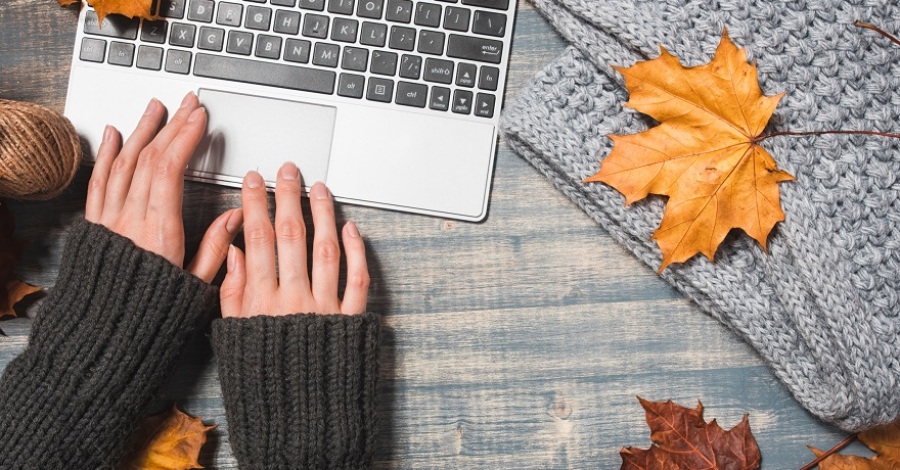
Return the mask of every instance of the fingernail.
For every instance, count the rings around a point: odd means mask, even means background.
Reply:
[[[261,176],[258,172],[254,171],[250,171],[245,175],[244,181],[247,187],[251,189],[256,189],[262,186],[264,182]]]
[[[329,195],[328,189],[326,187],[323,182],[316,182],[312,187],[310,191],[314,198],[320,200],[327,199]]]
[[[205,109],[202,107],[198,107],[198,108],[191,112],[190,116],[189,114],[188,122],[194,122],[198,120],[205,112]]]
[[[109,142],[112,140],[113,136],[114,128],[107,124],[104,130],[102,138],[102,142]]]
[[[230,244],[228,249],[227,258],[227,264],[226,262],[227,271],[230,272],[234,270],[235,248],[233,244]]]
[[[146,107],[144,115],[148,115],[152,113],[156,108],[158,101],[156,98],[152,98]]]
[[[236,234],[243,222],[242,211],[241,209],[235,209],[232,213],[226,223],[226,230],[231,234]]]
[[[353,221],[348,221],[347,224],[348,229],[348,233],[351,237],[355,238],[359,238],[360,234],[356,225]]]
[[[184,97],[182,102],[181,103],[180,108],[184,108],[188,106],[188,105],[192,100],[193,95],[194,97],[194,93],[191,91]]]
[[[299,179],[299,170],[297,166],[292,162],[286,162],[281,168],[281,175],[283,179],[292,181]]]

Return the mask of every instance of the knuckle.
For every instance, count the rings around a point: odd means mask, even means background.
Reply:
[[[332,240],[323,240],[315,243],[314,251],[316,259],[326,262],[335,262],[339,261],[340,255],[340,250],[336,241]]]
[[[370,285],[370,278],[367,272],[363,272],[361,273],[356,273],[348,275],[347,283],[347,287],[357,289],[363,290],[367,290]]]
[[[247,243],[255,245],[271,245],[273,242],[272,227],[263,225],[261,226],[256,226],[245,229],[245,238]]]
[[[150,145],[142,149],[139,153],[139,161],[145,162],[149,162],[157,158],[159,153],[155,146]]]
[[[104,189],[106,185],[106,180],[100,176],[94,175],[90,180],[88,186],[88,193],[92,194],[96,194],[101,193]]]
[[[169,178],[173,178],[175,173],[175,166],[170,159],[166,158],[162,158],[156,165],[155,169],[156,175],[162,178],[168,179]]]
[[[306,228],[302,221],[292,218],[288,219],[282,220],[277,223],[277,236],[279,240],[294,242],[305,240],[306,236]]]
[[[128,159],[124,157],[120,156],[119,158],[116,158],[112,165],[111,169],[111,173],[116,174],[120,174],[125,173],[128,169],[130,165]]]

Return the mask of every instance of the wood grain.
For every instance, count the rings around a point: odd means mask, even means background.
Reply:
[[[804,444],[828,447],[843,437],[803,411],[749,347],[670,288],[649,269],[627,253],[501,141],[488,220],[474,224],[344,205],[338,208],[339,220],[356,220],[365,236],[373,273],[370,309],[384,314],[377,469],[618,468],[621,445],[647,446],[650,440],[635,395],[657,400],[672,398],[686,405],[701,399],[707,407],[707,416],[730,428],[747,412],[762,449],[764,469],[798,468],[811,457]],[[75,11],[57,7],[53,0],[4,0],[0,5],[0,97],[37,102],[62,111],[75,26]],[[174,400],[185,410],[219,426],[201,457],[206,468],[235,469],[214,361],[207,340],[200,334],[160,396],[155,408],[165,408]],[[19,222],[16,234],[32,242],[18,271],[23,280],[49,287],[54,283],[67,228],[82,212],[89,169],[85,168],[64,195],[48,203],[13,203]],[[566,46],[531,5],[520,2],[506,99],[527,85],[532,75]],[[237,190],[187,182],[185,218],[189,244],[195,247],[205,226],[221,211],[239,204]],[[0,323],[7,336],[0,338],[0,369],[25,347],[31,319],[21,318]]]

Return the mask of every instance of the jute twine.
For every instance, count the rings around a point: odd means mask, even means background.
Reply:
[[[70,121],[55,111],[36,104],[4,100],[0,99],[0,197],[25,200],[46,200],[55,197],[70,184],[79,166],[82,154],[81,144],[78,135]]]

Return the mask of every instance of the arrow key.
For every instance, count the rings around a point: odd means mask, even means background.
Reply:
[[[447,88],[434,86],[432,89],[429,107],[434,110],[445,111],[449,109],[450,95],[451,90]]]
[[[456,77],[456,84],[459,86],[470,87],[468,88],[474,87],[477,69],[476,65],[467,63],[459,63],[458,65]]]
[[[474,114],[481,117],[485,117],[490,118],[494,116],[495,96],[490,94],[482,93],[478,93],[476,99]]]
[[[454,93],[452,109],[453,112],[459,114],[470,114],[473,100],[473,92],[462,90],[456,90]]]

